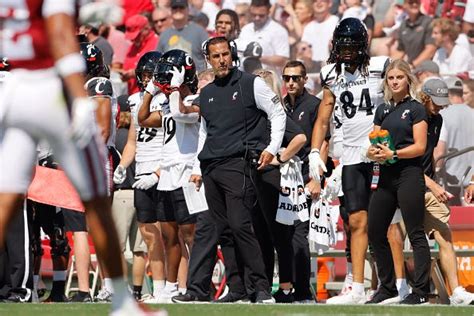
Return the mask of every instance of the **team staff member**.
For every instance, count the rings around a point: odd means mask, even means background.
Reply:
[[[262,79],[240,71],[232,66],[232,57],[230,43],[224,37],[217,37],[209,40],[206,46],[206,56],[215,73],[216,79],[202,90],[200,96],[201,123],[200,142],[203,146],[199,156],[209,210],[213,216],[219,236],[228,224],[234,235],[236,246],[245,264],[249,268],[250,278],[256,289],[256,302],[261,303],[269,303],[274,301],[269,291],[269,283],[266,277],[263,263],[260,259],[262,254],[252,228],[250,212],[256,201],[254,184],[255,169],[262,169],[270,163],[280,148],[284,132],[286,118],[282,107],[274,106],[281,102]],[[266,147],[264,141],[267,123],[265,113],[271,123],[271,143]]]
[[[378,147],[371,146],[368,151],[368,158],[381,163],[378,187],[373,194],[369,205],[368,228],[368,236],[374,252],[377,263],[377,270],[381,285],[372,299],[367,303],[387,303],[399,301],[392,256],[387,237],[387,231],[397,207],[400,207],[402,214],[413,249],[415,264],[415,275],[411,293],[400,303],[405,304],[421,304],[428,303],[430,268],[430,256],[429,247],[425,236],[423,223],[425,214],[424,205],[425,184],[422,166],[422,158],[427,145],[427,115],[424,106],[416,100],[416,79],[411,73],[409,64],[401,60],[395,60],[387,68],[387,73],[383,82],[384,98],[387,104],[378,108],[375,114],[374,123],[374,132],[381,129],[388,130],[392,140],[395,151],[379,143]],[[385,162],[392,159],[397,160],[391,166]]]
[[[288,94],[284,98],[285,109],[287,113],[303,130],[307,139],[306,143],[298,153],[298,155],[303,162],[302,172],[305,185],[309,190],[312,195],[320,193],[321,187],[317,181],[309,178],[308,156],[311,150],[311,139],[313,127],[316,120],[320,101],[318,98],[310,94],[304,87],[307,81],[306,68],[300,61],[293,60],[288,62],[284,67],[282,77]],[[295,268],[295,282],[294,286],[295,290],[294,296],[296,301],[314,300],[309,287],[310,281],[310,254],[308,241],[309,227],[308,222],[297,222],[295,225],[295,232],[293,236],[293,241]]]
[[[427,148],[423,156],[422,161],[427,190],[425,194],[425,211],[426,209],[424,224],[425,231],[429,238],[435,239],[439,246],[440,260],[442,268],[452,292],[450,299],[451,305],[469,305],[474,299],[474,294],[467,292],[459,283],[457,275],[457,266],[456,255],[453,247],[451,231],[449,227],[450,210],[447,204],[448,200],[453,196],[433,180],[435,168],[433,154],[434,148],[437,146],[443,121],[442,117],[439,113],[442,109],[450,104],[450,100],[448,97],[448,86],[444,81],[438,78],[433,78],[428,80],[423,84],[422,91],[420,98],[426,108],[428,116],[428,125]],[[391,247],[393,242],[393,237],[399,237],[395,241],[400,245],[398,257],[403,258],[403,241],[399,234],[395,236],[388,235]],[[403,270],[404,260],[402,259],[398,264]],[[396,266],[398,262],[394,262]]]

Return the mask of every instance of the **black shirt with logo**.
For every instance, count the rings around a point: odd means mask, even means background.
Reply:
[[[388,130],[395,148],[398,150],[414,144],[413,131],[413,126],[422,121],[428,121],[426,110],[422,104],[415,100],[410,98],[406,98],[394,106],[386,105],[379,106],[376,111],[374,119],[374,124],[380,126],[381,129]],[[420,156],[412,159],[403,159],[403,163],[410,163],[421,164]]]

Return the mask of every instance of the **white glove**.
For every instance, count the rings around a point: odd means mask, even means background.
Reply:
[[[159,179],[158,176],[154,173],[151,174],[142,176],[132,185],[132,188],[137,189],[143,190],[147,190],[152,187],[157,183]]]
[[[316,149],[312,149],[309,155],[309,167],[310,177],[315,180],[319,182],[320,180],[320,169],[322,169],[326,173],[327,169],[324,163],[320,157],[320,151]]]
[[[153,80],[150,80],[147,85],[145,89],[145,91],[154,96],[160,92],[159,86],[158,88],[154,83]]]
[[[328,201],[332,201],[336,199],[338,196],[342,183],[342,166],[340,163],[333,171],[331,175],[327,180],[326,186],[325,189],[325,197]]]
[[[77,98],[73,101],[72,108],[71,136],[75,142],[81,149],[87,146],[90,142],[97,130],[95,119],[95,111],[97,107],[97,103],[93,100],[89,98]]]
[[[170,83],[170,87],[175,88],[179,88],[184,81],[185,69],[183,65],[180,70],[174,66],[172,70],[168,71],[173,75],[171,80]]]
[[[113,182],[116,184],[121,184],[125,181],[126,177],[126,168],[121,165],[117,165],[119,166],[115,169],[113,177]]]

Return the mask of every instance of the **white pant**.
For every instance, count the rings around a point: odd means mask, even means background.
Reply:
[[[45,139],[52,147],[55,157],[60,164],[84,201],[100,196],[105,196],[107,191],[107,184],[105,170],[105,147],[99,135],[84,149],[79,149],[71,139],[70,134],[71,118],[61,82],[53,69],[32,71],[22,70],[15,70],[0,91],[0,192],[8,193],[25,193],[32,178],[33,167],[37,158],[36,146],[40,139]]]

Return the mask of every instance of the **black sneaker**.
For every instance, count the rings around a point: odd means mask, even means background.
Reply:
[[[65,303],[69,302],[69,299],[62,293],[55,293],[51,292],[50,295],[44,302]]]
[[[232,292],[229,292],[223,297],[219,299],[214,301],[214,303],[250,303],[250,301],[247,295],[248,294],[240,294]]]
[[[400,304],[413,305],[420,305],[429,304],[428,296],[415,293],[410,293],[407,297],[400,302]]]
[[[390,304],[399,303],[401,298],[397,295],[390,295],[380,291],[377,291],[374,295],[371,300],[368,301],[364,303],[367,304],[375,304],[386,305]]]
[[[26,303],[31,302],[31,294],[29,298],[26,296],[21,294],[15,293],[13,293],[9,295],[7,299],[4,299],[4,302],[7,303]]]
[[[293,289],[289,290],[289,294],[285,294],[284,290],[280,288],[279,287],[278,291],[273,294],[273,298],[274,298],[276,303],[293,303],[295,300],[293,293],[294,291]]]
[[[256,303],[259,304],[271,304],[275,303],[275,300],[269,292],[265,291],[258,291],[256,297]]]
[[[205,299],[206,298],[199,298],[196,296],[190,293],[184,293],[186,294],[181,294],[173,297],[171,298],[172,302],[176,303],[187,304],[195,303],[200,302],[208,302],[210,301],[209,298]]]
[[[77,303],[91,303],[93,302],[91,297],[89,293],[87,292],[78,292],[73,296],[71,297],[70,302]]]

